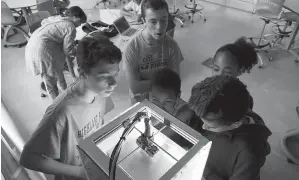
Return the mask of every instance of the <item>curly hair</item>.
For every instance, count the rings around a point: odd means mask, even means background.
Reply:
[[[249,99],[248,101],[250,95],[248,91],[246,86],[238,79],[234,77],[228,76],[222,76],[218,75],[218,76],[209,77],[193,86],[191,93],[191,96],[189,100],[189,104],[196,114],[201,117],[205,117],[209,113],[217,113],[222,112],[222,118],[224,124],[237,122],[244,116],[248,109],[249,103]]]
[[[81,71],[88,74],[92,68],[94,68],[98,62],[102,61],[106,61],[106,62],[111,64],[120,63],[122,56],[120,49],[113,44],[107,37],[98,35],[93,37],[89,36],[83,38],[83,39],[79,41],[77,50],[76,55],[78,65]]]
[[[214,58],[215,60],[216,55],[219,53],[224,52],[228,52],[232,54],[232,55],[236,57],[237,62],[236,62],[241,70],[243,70],[242,74],[243,73],[246,73],[244,72],[250,73],[250,71],[258,62],[258,57],[256,52],[254,48],[254,46],[246,41],[246,38],[242,37],[238,39],[232,44],[227,44],[219,48],[216,52]]]
[[[84,11],[78,6],[73,6],[69,8],[68,8],[65,13],[65,15],[69,17],[73,17],[73,16],[77,18],[80,18],[82,22],[86,22],[87,18],[87,17]]]
[[[172,70],[167,68],[163,68],[155,72],[151,80],[151,86],[155,86],[160,87],[164,89],[173,90],[178,94],[181,92],[181,80],[178,74]]]

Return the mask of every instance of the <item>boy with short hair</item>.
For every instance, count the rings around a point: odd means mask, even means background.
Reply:
[[[143,95],[141,99],[140,97],[140,100],[147,99],[159,107],[178,119],[182,121],[186,124],[188,125],[190,123],[190,119],[194,116],[194,112],[190,109],[189,105],[185,101],[181,99],[181,80],[178,74],[172,70],[170,69],[165,68],[165,69],[158,70],[153,76],[151,80],[151,92],[145,93]]]
[[[119,74],[119,64],[121,60],[121,51],[106,37],[98,38],[86,37],[79,41],[78,48],[76,55],[77,60],[80,71],[80,76],[78,80],[69,87],[54,100],[53,104],[48,107],[38,127],[24,147],[20,160],[20,164],[26,168],[45,173],[55,175],[55,180],[80,180],[87,179],[84,167],[77,147],[78,143],[102,127],[106,123],[103,118],[106,113],[113,109],[114,105],[110,97],[116,85],[115,77]]]
[[[168,24],[168,6],[165,0],[144,0],[141,9],[141,14],[145,21],[145,28],[132,38],[125,49],[123,54],[124,66],[125,75],[129,82],[129,87],[131,102],[135,102],[135,96],[141,95],[143,93],[150,91],[150,81],[153,73],[158,70],[162,68],[169,68],[173,70],[179,74],[179,68],[180,64],[183,60],[182,54],[177,42],[167,35],[165,34]]]
[[[138,101],[141,101],[145,99],[149,100],[151,102],[189,126],[191,125],[191,121],[195,118],[195,114],[193,110],[189,107],[188,103],[181,99],[181,80],[178,74],[172,70],[167,68],[163,68],[165,69],[158,70],[153,76],[151,80],[151,91],[143,94],[141,97],[137,98]],[[168,127],[161,131],[164,134],[181,146],[189,149],[191,144]],[[160,126],[157,121],[152,121],[154,126],[159,129]]]

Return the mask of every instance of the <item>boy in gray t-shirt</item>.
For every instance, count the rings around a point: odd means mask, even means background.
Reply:
[[[145,22],[145,29],[139,32],[136,36],[131,39],[126,48],[123,54],[123,58],[124,62],[123,65],[126,76],[129,82],[130,90],[129,90],[132,103],[135,102],[134,97],[146,92],[149,92],[150,88],[150,82],[152,74],[157,70],[163,68],[168,68],[173,70],[179,74],[179,64],[183,61],[183,57],[180,49],[176,41],[172,39],[172,38],[165,34],[167,28],[168,22],[168,7],[167,3],[163,0],[145,0],[141,8],[142,17],[144,18]]]
[[[79,42],[76,56],[80,72],[80,78],[65,91],[59,95],[47,109],[39,126],[25,146],[20,159],[20,164],[26,168],[45,173],[55,175],[55,180],[80,180],[87,179],[84,168],[76,145],[82,140],[101,128],[105,123],[103,118],[104,114],[112,109],[113,105],[110,96],[116,85],[115,78],[119,71],[119,64],[121,60],[121,52],[108,38],[96,39],[90,37],[86,37]]]

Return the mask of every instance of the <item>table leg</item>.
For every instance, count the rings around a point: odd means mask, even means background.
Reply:
[[[28,14],[29,16],[29,11],[28,11],[27,7],[22,7],[21,9],[24,17],[27,21]]]
[[[32,14],[32,11],[30,7],[27,7],[27,12],[28,14]]]
[[[296,22],[294,29],[288,42],[286,48],[288,50],[290,50],[293,43],[296,37],[299,30],[299,20],[297,21]]]

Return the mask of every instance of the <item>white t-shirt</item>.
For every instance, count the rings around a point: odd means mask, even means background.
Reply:
[[[91,104],[78,99],[74,96],[72,91],[73,83],[67,90],[62,93],[54,100],[53,104],[48,107],[42,120],[35,132],[25,146],[26,150],[36,153],[41,154],[65,164],[74,165],[82,165],[81,157],[77,148],[78,143],[102,127],[106,123],[103,118],[104,114],[105,114],[114,108],[111,98],[102,98],[97,96]],[[75,178],[60,176],[55,176],[55,180],[75,180]]]
[[[134,11],[135,13],[140,15],[141,13],[141,6],[136,4],[133,0],[131,1],[127,4],[124,6],[124,9],[128,11]]]

